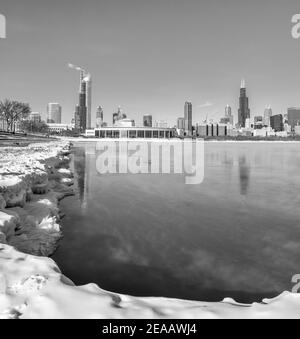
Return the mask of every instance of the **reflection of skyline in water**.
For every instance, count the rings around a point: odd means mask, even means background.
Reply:
[[[77,183],[78,195],[80,203],[82,208],[86,207],[86,193],[87,195],[89,189],[88,185],[89,169],[89,165],[87,162],[88,158],[86,152],[87,154],[87,151],[85,147],[80,147],[82,148],[75,148],[74,153],[74,168],[75,176]]]
[[[62,208],[67,217],[63,220],[64,236],[63,243],[55,258],[65,274],[78,284],[95,282],[105,289],[126,294],[149,296],[163,296],[216,301],[229,296],[244,302],[260,301],[264,297],[272,297],[290,288],[290,279],[298,267],[296,258],[300,258],[300,230],[298,226],[299,214],[298,209],[300,179],[297,174],[299,159],[291,156],[299,151],[289,145],[284,153],[275,145],[261,146],[230,144],[209,144],[206,150],[206,176],[203,184],[188,187],[173,176],[130,175],[102,176],[98,175],[95,168],[95,158],[86,146],[75,148],[74,168],[76,166],[75,177],[80,188],[78,196],[62,200]],[[295,160],[287,166],[282,163],[282,157]],[[288,225],[289,233],[284,231]],[[86,170],[81,166],[86,163]]]
[[[74,165],[75,177],[77,181],[78,193],[80,202],[83,203],[84,198],[85,182],[86,176],[85,178],[86,164],[86,152],[85,148],[76,148],[74,154]]]
[[[240,185],[240,189],[241,195],[242,195],[246,196],[248,192],[250,177],[250,167],[247,163],[247,160],[245,155],[239,157],[239,171]]]

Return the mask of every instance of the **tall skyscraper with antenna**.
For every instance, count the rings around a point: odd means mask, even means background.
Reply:
[[[239,102],[238,119],[238,123],[240,127],[246,127],[246,121],[251,118],[250,117],[249,100],[246,93],[246,83],[244,79],[243,78],[241,82],[240,95]]]

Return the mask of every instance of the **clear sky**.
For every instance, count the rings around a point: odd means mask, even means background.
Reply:
[[[236,117],[237,113],[240,82],[242,77],[246,79],[252,116],[262,114],[266,105],[271,105],[275,113],[285,113],[288,106],[300,106],[300,40],[291,38],[292,16],[300,11],[300,0],[98,0],[1,0],[0,11],[7,19],[7,40],[0,40],[0,99],[9,98],[29,102],[33,111],[40,111],[46,118],[46,106],[48,102],[60,102],[63,107],[63,122],[70,122],[78,97],[78,74],[65,66],[70,62],[82,66],[91,72],[93,77],[93,122],[97,105],[103,105],[105,121],[111,123],[113,113],[120,104],[128,116],[141,123],[143,114],[152,114],[155,120],[166,120],[173,125],[178,117],[182,116],[185,100],[192,101],[194,108],[194,122],[200,122],[207,116],[217,119],[223,115],[226,104],[230,104]]]

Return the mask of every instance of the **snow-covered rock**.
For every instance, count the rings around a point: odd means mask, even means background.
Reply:
[[[58,170],[58,173],[64,177],[67,178],[72,178],[73,176],[73,172],[72,174],[71,170],[64,168],[62,168]]]
[[[0,148],[0,155],[1,160],[0,175],[0,242],[10,244],[22,252],[36,255],[49,256],[54,252],[62,235],[59,224],[60,216],[58,204],[63,197],[74,193],[70,187],[70,182],[66,186],[62,181],[66,176],[59,173],[57,168],[61,169],[61,166],[68,166],[69,158],[64,155],[65,151],[70,152],[67,143],[57,143],[37,144],[23,148]],[[70,173],[69,169],[65,172]]]
[[[6,202],[3,196],[2,195],[1,193],[0,196],[0,210],[4,210],[2,209],[6,208]]]
[[[24,181],[21,177],[17,176],[9,175],[6,176],[0,175],[0,193],[1,195],[4,199],[7,207],[21,206],[22,208],[25,204],[26,200],[26,185]]]
[[[5,213],[2,211],[0,211],[0,232],[5,235],[6,239],[8,239],[15,234],[15,231],[19,222],[18,218],[14,215],[12,215]]]

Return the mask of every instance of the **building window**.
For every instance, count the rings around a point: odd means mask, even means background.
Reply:
[[[120,131],[113,131],[113,138],[120,138]]]
[[[145,136],[145,131],[138,131],[138,138],[144,138]]]
[[[137,131],[129,131],[129,138],[136,138],[137,136]]]
[[[153,138],[158,138],[159,136],[159,131],[153,131]]]
[[[126,130],[121,130],[120,133],[120,137],[123,138],[128,138],[128,131]]]

